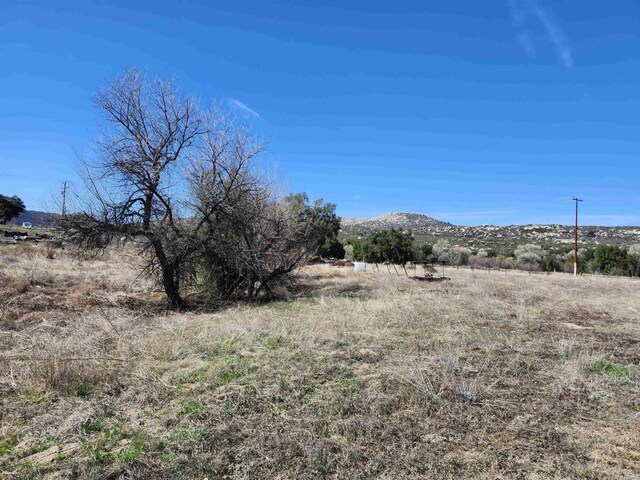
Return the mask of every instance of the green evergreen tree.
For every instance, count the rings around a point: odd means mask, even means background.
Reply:
[[[19,197],[15,196],[11,196],[11,197],[0,194],[0,224],[5,224],[9,221],[18,216],[25,211],[25,206],[23,202]]]

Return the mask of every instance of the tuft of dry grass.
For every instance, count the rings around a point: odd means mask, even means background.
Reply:
[[[115,250],[102,257],[78,262],[59,250],[49,259],[46,251],[3,245],[0,249],[0,469],[10,478],[376,478],[636,478],[640,467],[640,282],[631,279],[451,270],[449,283],[425,283],[379,270],[355,275],[349,267],[311,266],[299,272],[299,284],[280,301],[268,304],[234,305],[216,312],[172,312],[161,309],[162,300],[149,282],[136,278],[135,255]]]

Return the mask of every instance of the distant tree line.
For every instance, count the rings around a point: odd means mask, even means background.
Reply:
[[[453,244],[447,239],[441,239],[433,244],[423,243],[415,246],[412,233],[391,229],[360,237],[352,237],[345,240],[347,257],[357,261],[363,261],[371,263],[385,263],[402,264],[413,261],[426,262],[441,262],[454,266],[469,266],[475,268],[489,268],[520,269],[530,271],[573,272],[573,249],[569,247],[546,250],[540,245],[528,243],[517,246],[513,251],[505,254],[490,248],[473,249],[463,246]],[[640,243],[627,248],[613,245],[598,245],[594,247],[584,247],[578,250],[578,264],[580,272],[587,273],[613,275],[640,276]]]
[[[640,244],[635,244],[627,248],[614,245],[600,245],[593,247],[582,248],[578,250],[578,267],[581,272],[612,275],[636,276],[640,276]],[[546,253],[542,260],[541,268],[547,271],[571,271],[573,263],[573,251],[568,251],[564,253]]]
[[[523,244],[516,247],[513,252],[506,254],[498,254],[495,250],[487,249],[470,250],[469,248],[448,245],[445,240],[434,244],[432,258],[439,260],[444,260],[453,265],[469,265],[473,267],[482,267],[520,269],[531,271],[564,272],[572,272],[574,251],[571,247],[559,248],[545,250],[542,246],[535,244]],[[578,263],[579,271],[583,273],[634,276],[640,276],[640,245],[633,245],[628,248],[614,245],[599,245],[592,247],[581,247],[578,252]]]

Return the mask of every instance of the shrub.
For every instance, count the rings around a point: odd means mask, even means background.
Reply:
[[[541,267],[544,251],[539,245],[533,244],[526,244],[517,246],[514,252],[516,258],[521,265],[528,270],[537,269]]]
[[[427,261],[432,254],[433,252],[433,245],[425,243],[425,244],[420,245],[417,256],[419,260],[426,261]]]

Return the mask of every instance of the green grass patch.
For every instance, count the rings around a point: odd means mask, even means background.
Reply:
[[[88,434],[97,433],[101,432],[107,428],[107,425],[104,419],[100,418],[96,418],[94,419],[90,419],[83,423],[82,428],[83,431]]]
[[[126,466],[130,465],[134,462],[144,453],[153,447],[147,444],[145,433],[141,431],[125,432],[120,424],[109,424],[107,421],[97,420],[88,426],[83,427],[86,433],[98,434],[89,438],[82,438],[81,443],[82,448],[88,455],[89,459],[89,463],[95,467],[101,467],[106,465],[115,464],[122,466]]]
[[[620,378],[633,379],[635,375],[629,368],[611,361],[604,358],[600,359],[593,363],[590,370],[594,373],[600,375],[604,375],[616,378]]]
[[[177,441],[198,442],[202,441],[205,437],[205,428],[198,426],[187,428],[179,428],[172,431],[169,438],[173,442]]]
[[[39,467],[37,463],[32,461],[22,461],[17,466],[17,472],[25,476],[17,477],[15,478],[35,478],[34,475],[38,474]]]
[[[48,449],[52,446],[57,443],[57,438],[53,436],[48,435],[43,438],[38,441],[38,442],[29,454],[30,455],[41,452]]]
[[[364,388],[364,384],[358,378],[352,377],[344,377],[337,380],[340,388],[339,393],[334,397],[333,402],[336,406],[338,414],[342,419],[354,414],[357,410],[358,399],[360,391]]]
[[[234,336],[228,336],[222,337],[217,340],[210,346],[209,351],[209,360],[213,360],[215,357],[232,355],[236,353],[242,336],[236,335]]]
[[[118,442],[125,438],[126,438],[126,434],[123,429],[120,425],[112,425],[107,427],[103,430],[105,441],[110,445],[114,445]]]
[[[128,437],[119,421],[112,421],[102,418],[96,418],[85,422],[82,428],[84,433],[91,436],[91,440],[88,438],[83,439],[82,446],[89,454],[91,458],[91,462],[95,464],[102,464],[112,460],[112,456],[109,452],[120,443],[119,442]]]
[[[23,397],[24,399],[33,404],[40,404],[48,400],[50,396],[50,392],[44,389],[28,389],[24,392]]]
[[[196,400],[192,399],[187,399],[182,402],[182,414],[189,416],[195,416],[199,415],[202,411],[203,407],[202,403]]]
[[[281,336],[266,336],[261,339],[263,343],[267,349],[272,351],[287,346],[287,342],[285,338]]]
[[[179,359],[194,355],[206,360],[211,360],[217,357],[234,354],[238,349],[238,345],[241,344],[242,335],[232,335],[228,336],[220,336],[214,341],[207,339],[203,339],[195,340],[188,345],[182,347],[172,358]]]
[[[94,443],[85,438],[81,440],[81,446],[84,451],[88,454],[89,463],[94,466],[99,466],[109,464],[113,462],[113,456],[104,446],[103,442]]]
[[[313,404],[315,399],[317,395],[317,392],[315,388],[311,388],[303,394],[300,398],[300,402],[302,405],[309,406]]]
[[[207,378],[207,374],[209,370],[209,366],[204,366],[196,369],[184,375],[184,376],[180,381],[180,383],[184,383],[188,384],[195,383],[200,383],[204,382]]]
[[[345,378],[341,378],[339,381],[340,384],[344,393],[348,395],[352,395],[356,393],[361,390],[363,386],[362,382],[358,379],[354,377],[347,377]]]
[[[271,414],[274,416],[279,416],[288,408],[288,404],[286,400],[281,396],[276,394],[271,394],[267,400],[271,407]]]
[[[16,434],[8,434],[3,437],[0,441],[0,455],[10,455],[12,452],[14,447],[19,443],[20,439],[20,435]]]
[[[215,388],[226,385],[249,375],[252,368],[248,359],[239,355],[232,355],[218,358],[213,362],[214,364],[211,370],[213,377],[211,381],[212,386]]]
[[[115,453],[114,458],[117,463],[123,466],[128,466],[135,462],[146,450],[146,443],[144,437],[141,433],[136,433],[131,440],[131,443]]]
[[[153,366],[155,367],[151,367],[150,372],[154,375],[158,377],[162,377],[168,370],[169,372],[169,368],[167,367]],[[171,360],[171,358],[169,357],[165,359],[167,360]]]

